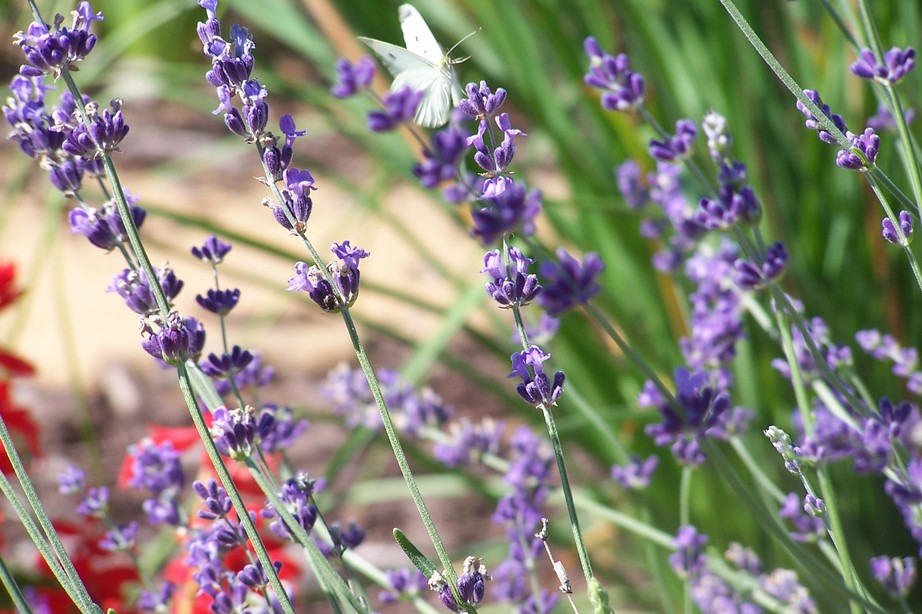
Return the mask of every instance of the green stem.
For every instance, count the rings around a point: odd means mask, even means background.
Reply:
[[[0,557],[0,581],[3,585],[17,610],[21,614],[31,614],[32,610],[21,591],[19,586],[2,557]]]
[[[208,456],[212,463],[221,483],[231,500],[239,519],[274,590],[283,610],[287,614],[295,614],[287,593],[282,585],[274,568],[270,557],[247,510],[244,502],[232,479],[222,458],[216,447],[193,394],[186,364],[180,364],[177,368],[179,386],[188,409]]]
[[[582,535],[579,523],[579,518],[575,508],[572,491],[568,477],[561,443],[555,420],[549,407],[540,405],[543,414],[554,453],[561,482],[561,489],[565,500],[575,544],[584,576],[588,585],[593,577],[591,565]]]
[[[908,259],[913,275],[918,287],[922,292],[922,273],[915,255],[909,247],[909,240],[904,234],[899,221],[889,204],[889,203],[873,176],[869,175],[867,178],[871,187],[878,199],[887,216],[893,225],[900,243]]]

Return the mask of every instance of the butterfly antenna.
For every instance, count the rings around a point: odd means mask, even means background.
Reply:
[[[446,56],[450,57],[453,51],[461,44],[474,35],[480,32],[481,28],[479,26],[475,31],[471,32],[456,43],[447,51]],[[469,56],[465,56],[465,57],[455,60],[454,59],[450,60],[451,64],[459,64],[471,58]]]

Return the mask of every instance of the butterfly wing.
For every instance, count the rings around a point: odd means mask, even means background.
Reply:
[[[398,8],[398,15],[405,41],[407,50],[421,56],[434,65],[438,65],[443,61],[445,53],[439,44],[420,13],[412,5],[404,4]]]
[[[358,39],[367,45],[379,58],[391,74],[395,77],[406,71],[415,70],[429,70],[433,71],[437,70],[435,65],[422,56],[407,49],[382,41],[365,37],[358,37]]]
[[[448,121],[450,113],[452,97],[452,77],[453,73],[448,66],[441,68],[431,66],[426,69],[417,69],[405,71],[396,76],[392,85],[392,90],[398,90],[407,86],[415,91],[422,91],[424,95],[417,109],[414,120],[419,125],[428,128],[439,127]]]

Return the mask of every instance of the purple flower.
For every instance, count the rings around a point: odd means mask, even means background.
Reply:
[[[242,570],[237,573],[236,579],[249,588],[254,590],[261,591],[265,589],[269,583],[268,577],[260,561],[245,565]],[[281,569],[283,564],[279,561],[275,561],[273,565],[276,575]]]
[[[82,469],[72,465],[68,465],[63,472],[59,474],[58,478],[59,486],[58,491],[62,494],[68,495],[80,493],[86,488],[86,476]]]
[[[475,206],[471,213],[473,221],[472,235],[478,237],[484,245],[492,245],[503,236],[517,231],[526,236],[534,233],[534,219],[541,210],[541,193],[537,190],[527,191],[523,184],[514,182],[510,177],[501,176],[485,187],[484,195],[477,201],[481,206]]]
[[[230,410],[224,407],[219,407],[212,411],[213,421],[209,431],[219,451],[224,455],[236,460],[241,460],[251,457],[254,453],[254,449],[259,443],[263,436],[271,432],[274,416],[269,412],[260,412],[258,416],[255,408],[248,406],[242,410],[238,408]]]
[[[107,154],[118,150],[118,146],[128,133],[130,127],[125,123],[121,108],[121,102],[115,99],[111,103],[111,111],[107,109],[100,114],[97,103],[93,102],[85,106],[90,119],[90,124],[79,123],[67,133],[62,149],[71,155],[90,160],[97,158],[103,153]]]
[[[537,345],[531,345],[527,350],[511,354],[512,372],[509,377],[520,377],[522,382],[517,385],[517,391],[524,400],[538,408],[546,408],[556,403],[563,391],[563,385],[565,377],[562,371],[557,371],[552,380],[544,371],[542,364],[550,358],[550,354],[545,354]]]
[[[295,419],[293,410],[286,406],[278,406],[274,404],[264,404],[261,412],[270,414],[274,417],[271,425],[263,434],[260,443],[260,448],[265,452],[283,451],[291,447],[297,438],[307,430],[309,424],[306,419]]]
[[[229,314],[232,309],[236,306],[239,300],[241,291],[238,289],[229,290],[213,289],[208,289],[205,296],[200,294],[195,296],[197,303],[206,310],[223,317]]]
[[[469,555],[464,561],[463,572],[458,581],[458,591],[463,602],[469,605],[476,606],[482,602],[485,595],[485,581],[492,579],[487,572],[486,567],[481,563],[481,559]]]
[[[374,132],[383,132],[392,130],[403,123],[413,121],[420,103],[425,95],[425,91],[417,91],[407,86],[396,91],[388,92],[383,99],[384,109],[369,112],[367,118],[368,128]]]
[[[761,289],[779,278],[784,271],[788,257],[786,250],[781,242],[777,242],[768,248],[765,253],[764,260],[759,264],[751,261],[740,259],[735,261],[734,266],[736,273],[734,280],[738,286],[744,289]]]
[[[83,59],[93,48],[97,41],[97,36],[88,32],[93,21],[103,21],[102,13],[93,14],[89,2],[81,2],[75,10],[71,12],[73,19],[71,29],[63,26],[64,17],[56,14],[53,31],[49,31],[44,23],[32,22],[26,32],[19,31],[14,37],[14,43],[20,46],[28,63],[20,67],[20,74],[27,77],[35,77],[45,74],[52,74],[56,79],[61,73],[62,69],[75,69],[75,64]]]
[[[76,508],[76,512],[81,515],[85,516],[101,518],[105,516],[108,512],[109,488],[104,486],[87,488]]]
[[[600,292],[601,288],[597,281],[598,276],[604,268],[603,263],[596,253],[587,253],[582,263],[570,255],[563,247],[557,249],[557,261],[543,261],[539,269],[541,277],[544,281],[544,289],[536,301],[550,315],[555,317],[576,306],[587,302]]]
[[[191,248],[192,255],[204,262],[209,262],[215,265],[220,264],[232,248],[231,244],[223,242],[214,235],[210,235],[200,247],[195,246]]]
[[[730,394],[719,390],[710,383],[708,374],[704,372],[691,373],[685,369],[675,369],[674,376],[676,389],[674,406],[668,402],[650,382],[646,383],[638,404],[642,406],[655,406],[661,414],[662,422],[645,426],[645,432],[652,437],[657,446],[670,445],[672,453],[679,462],[695,466],[700,465],[706,459],[699,443],[705,436],[723,436],[721,431],[730,405]]]
[[[882,584],[885,589],[893,598],[904,599],[908,594],[916,579],[916,562],[914,558],[906,557],[901,559],[897,557],[889,558],[883,555],[870,558],[871,571],[875,579]]]
[[[846,131],[846,135],[851,143],[853,149],[859,150],[862,155],[860,156],[850,149],[843,149],[838,152],[836,160],[836,164],[840,167],[851,170],[868,171],[868,165],[874,165],[879,149],[880,140],[872,128],[866,128],[862,134],[858,135]]]
[[[428,586],[427,578],[417,569],[402,568],[398,569],[386,569],[384,572],[392,588],[389,590],[381,591],[378,597],[382,604],[391,604],[396,603],[404,599],[416,597],[426,590]]]
[[[305,474],[301,474],[286,481],[279,494],[279,498],[287,510],[294,518],[302,529],[309,533],[317,518],[317,509],[311,502],[317,483]],[[262,518],[271,519],[270,528],[274,533],[283,539],[293,538],[288,527],[271,504],[267,504],[261,513]]]
[[[706,557],[703,552],[703,547],[708,541],[707,536],[699,533],[693,525],[682,525],[679,530],[673,543],[675,550],[669,557],[669,563],[680,577],[687,578],[693,578],[704,572]]]
[[[587,37],[584,42],[584,47],[590,61],[589,71],[584,78],[585,83],[592,87],[603,90],[601,101],[602,107],[608,110],[620,111],[624,112],[636,109],[643,103],[645,92],[644,79],[641,75],[630,70],[628,57],[624,54],[612,56],[603,51],[594,37]]]
[[[107,531],[98,544],[101,549],[110,552],[123,551],[127,552],[134,548],[136,535],[140,524],[136,521],[129,522],[131,523],[119,525]]]
[[[694,121],[687,119],[683,119],[676,122],[676,136],[667,136],[663,141],[651,140],[649,147],[649,154],[655,159],[660,161],[674,163],[687,158],[691,155],[691,148],[697,135],[697,127]]]
[[[464,155],[468,147],[466,131],[453,124],[448,127],[435,133],[431,140],[431,145],[423,149],[423,162],[414,165],[412,172],[419,179],[424,188],[431,189],[445,181],[450,181],[457,178],[459,162]]]
[[[190,359],[197,360],[204,346],[205,332],[203,325],[193,317],[183,318],[175,311],[169,315],[165,325],[159,316],[151,317],[159,328],[155,331],[149,322],[143,323],[141,331],[143,338],[141,344],[143,349],[152,356],[172,365],[178,365]]]
[[[876,114],[867,119],[866,126],[873,129],[877,132],[892,131],[897,128],[897,122],[885,104],[882,103],[878,105]],[[914,109],[907,109],[903,112],[905,121],[908,125],[915,119],[916,113]]]
[[[13,130],[9,138],[18,144],[23,153],[31,157],[53,160],[67,157],[61,149],[66,135],[57,125],[56,119],[49,114],[45,105],[45,92],[52,88],[44,83],[43,77],[31,77],[15,76],[11,82],[10,89],[13,95],[3,107],[4,117]],[[62,105],[73,100],[66,91],[61,100]]]
[[[108,291],[116,293],[124,299],[128,307],[133,311],[143,316],[147,316],[157,313],[159,309],[146,274],[142,271],[138,272],[127,267],[119,274],[114,277]],[[156,270],[158,281],[167,299],[171,303],[181,290],[184,284],[182,280],[178,279],[172,269],[168,267]]]
[[[289,167],[284,171],[283,176],[286,186],[281,192],[283,200],[281,207],[272,203],[272,212],[277,222],[286,229],[301,233],[306,229],[306,224],[312,212],[312,205],[311,192],[317,189],[314,179],[308,170]]]
[[[837,139],[822,126],[819,121],[807,107],[799,99],[796,104],[797,109],[806,117],[805,125],[808,129],[817,131],[820,140],[828,144],[835,145],[839,144]],[[844,133],[847,129],[844,119],[839,114],[831,114],[830,107],[822,102],[820,96],[816,91],[810,90],[804,90],[804,95],[820,109],[826,117],[830,119],[840,132]]]
[[[658,464],[658,458],[654,455],[650,455],[645,461],[633,454],[629,463],[622,466],[613,466],[611,469],[611,477],[623,487],[627,489],[640,490],[649,486],[652,475]]]
[[[351,246],[349,241],[345,241],[341,244],[333,243],[331,250],[340,259],[327,264],[327,270],[335,285],[335,290],[316,265],[309,266],[303,262],[297,262],[295,266],[296,276],[289,279],[287,291],[300,290],[308,293],[311,299],[326,312],[339,312],[345,307],[351,307],[358,298],[360,276],[359,269],[359,260],[371,255],[363,249]]]
[[[649,190],[644,184],[640,168],[638,164],[632,160],[628,160],[620,166],[616,168],[616,175],[618,188],[630,209],[638,209],[650,202],[650,197]]]
[[[914,68],[915,49],[908,47],[902,50],[894,47],[884,53],[884,62],[880,64],[871,49],[861,49],[858,59],[849,67],[852,73],[861,78],[874,80],[885,83],[894,84],[898,82]]]
[[[192,483],[193,489],[196,493],[203,501],[205,509],[198,511],[198,517],[207,520],[214,520],[227,517],[232,508],[232,502],[225,489],[217,483],[216,479],[210,478],[207,483],[203,483],[197,480]]]
[[[499,88],[493,93],[484,80],[478,84],[468,83],[465,88],[466,98],[461,100],[458,104],[458,109],[470,117],[485,122],[489,120],[502,105],[506,97],[506,90]]]
[[[479,423],[473,423],[463,417],[460,421],[449,423],[446,430],[445,438],[436,442],[433,447],[433,456],[448,467],[455,467],[467,465],[487,454],[498,456],[500,452],[505,423],[501,421],[497,421],[487,418]]]
[[[108,251],[127,243],[127,233],[114,203],[108,202],[100,209],[78,207],[71,210],[69,216],[71,232],[83,235],[95,246]],[[131,214],[135,225],[139,229],[146,218],[146,212],[143,208],[133,205],[134,198],[128,197]]]
[[[882,219],[882,235],[885,240],[893,244],[907,246],[911,241],[913,229],[913,219],[911,214],[907,210],[902,210],[898,215],[899,228],[902,234],[902,238],[890,218],[886,217]]]
[[[516,305],[520,306],[527,305],[540,293],[541,289],[537,276],[527,272],[529,266],[534,263],[533,259],[527,258],[517,247],[510,247],[508,251],[508,262],[504,263],[503,258],[499,250],[487,252],[484,257],[484,268],[480,271],[487,274],[491,281],[486,284],[487,294],[503,308],[510,308]]]
[[[158,444],[149,439],[144,439],[128,448],[128,456],[132,459],[128,484],[134,488],[149,490],[152,496],[144,501],[142,505],[150,523],[155,525],[166,524],[173,526],[180,526],[184,520],[181,508],[181,497],[185,479],[180,460],[181,452],[173,448],[172,443],[168,441]]]
[[[212,378],[226,378],[245,369],[253,359],[253,355],[249,351],[242,349],[239,345],[234,345],[230,353],[223,353],[220,357],[211,352],[207,358],[207,362],[203,362],[201,365],[203,371]]]
[[[826,533],[823,518],[807,510],[816,509],[813,501],[803,500],[794,492],[788,494],[779,512],[779,516],[790,521],[794,529],[788,533],[792,539],[799,542],[813,542]]]
[[[137,607],[141,610],[147,612],[153,612],[168,611],[173,594],[176,589],[176,585],[170,581],[166,581],[157,595],[146,589],[142,590],[137,601]]]
[[[699,202],[699,209],[694,218],[695,222],[707,229],[728,229],[738,222],[752,224],[758,222],[761,217],[761,206],[757,197],[751,187],[747,186],[737,189],[730,183],[724,183],[721,188],[717,199],[702,198]]]
[[[337,81],[331,88],[331,92],[334,97],[342,99],[353,96],[360,90],[369,86],[376,72],[375,62],[367,56],[362,56],[354,65],[346,59],[341,57],[336,63]]]
[[[519,129],[512,128],[507,114],[503,113],[495,117],[495,122],[504,136],[501,143],[491,151],[483,139],[489,128],[489,124],[485,121],[481,121],[478,128],[478,132],[467,139],[467,144],[473,146],[475,150],[474,160],[485,172],[486,177],[492,178],[508,173],[507,167],[511,164],[516,150],[514,142],[516,136],[528,136]],[[492,131],[490,131],[490,141],[493,137]]]

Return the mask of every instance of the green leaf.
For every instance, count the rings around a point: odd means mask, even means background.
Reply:
[[[430,578],[437,569],[435,565],[417,548],[401,530],[394,528],[393,534],[398,544],[407,556],[411,562],[426,578]]]

